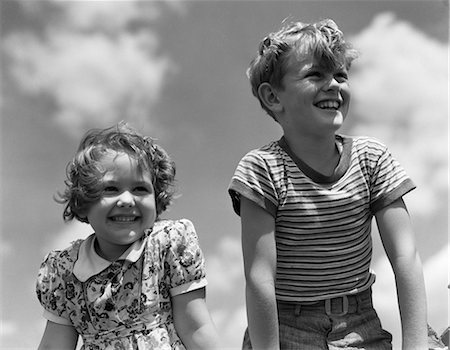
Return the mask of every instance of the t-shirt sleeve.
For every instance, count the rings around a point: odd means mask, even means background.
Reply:
[[[409,177],[404,169],[396,159],[392,156],[387,147],[383,146],[374,167],[370,181],[370,191],[371,195],[370,206],[373,213],[374,213],[387,206],[403,196],[407,193],[416,188],[415,184],[413,182]]]
[[[48,320],[59,324],[68,325],[72,325],[66,309],[66,290],[63,278],[64,273],[63,269],[63,265],[58,263],[60,256],[59,252],[53,251],[46,256],[41,264],[38,274],[36,285],[36,289],[37,297],[44,309],[44,317]]]
[[[201,288],[207,285],[204,255],[199,245],[198,237],[191,221],[183,219],[175,222],[169,230],[170,245],[168,254],[166,256],[166,265],[169,269],[170,287],[170,294],[173,296]]]
[[[234,210],[236,214],[240,215],[240,202],[242,196],[254,202],[275,217],[278,205],[278,197],[274,182],[271,175],[268,162],[259,154],[255,151],[251,151],[241,159],[232,178],[228,191],[231,198]]]

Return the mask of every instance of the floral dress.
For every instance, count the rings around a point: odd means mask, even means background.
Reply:
[[[189,220],[183,219],[177,221],[159,220],[145,234],[143,239],[136,242],[116,261],[112,263],[103,259],[95,253],[94,246],[95,236],[91,235],[87,239],[74,242],[70,247],[61,251],[52,251],[45,258],[40,268],[37,281],[37,296],[44,308],[44,316],[50,321],[75,327],[83,340],[83,349],[90,350],[173,349],[180,350],[185,349],[174,328],[170,297],[206,286],[204,260],[193,225]]]

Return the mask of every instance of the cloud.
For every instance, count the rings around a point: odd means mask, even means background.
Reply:
[[[449,292],[447,288],[448,283],[448,267],[449,260],[448,255],[449,247],[445,246],[431,258],[423,264],[424,274],[427,297],[428,315],[428,323],[440,334],[448,325],[447,312],[443,312],[443,309],[449,310],[448,298]],[[400,318],[398,310],[397,298],[394,275],[388,259],[384,256],[374,262],[373,269],[377,276],[377,280],[373,287],[373,297],[375,308],[382,321],[383,327],[393,334],[394,338],[394,349],[399,348],[401,336]]]
[[[225,347],[232,349],[240,349],[245,328],[247,324],[246,312],[244,300],[244,279],[243,264],[240,241],[231,237],[224,237],[217,243],[215,253],[206,257],[208,286],[208,305],[210,308],[211,315],[223,339]]]
[[[39,4],[28,5],[28,12],[36,14],[45,6],[50,6],[59,16],[40,17],[41,24],[46,24],[42,33],[27,31],[13,32],[5,39],[4,46],[10,65],[9,70],[18,85],[29,94],[43,94],[50,97],[56,104],[55,120],[67,131],[76,136],[88,128],[108,126],[122,119],[126,119],[139,125],[149,118],[151,109],[161,93],[165,79],[175,67],[171,59],[160,53],[158,38],[149,28],[150,23],[157,18],[160,2],[76,2],[43,2]]]
[[[6,320],[0,320],[0,335],[3,339],[3,337],[7,337],[15,335],[18,335],[19,331],[18,325],[14,323]]]
[[[5,240],[3,237],[0,237],[0,260],[3,264],[3,262],[11,253],[13,248],[12,247],[11,243],[6,241]]]
[[[439,203],[435,200],[448,190],[448,173],[447,169],[448,149],[448,71],[447,67],[448,57],[448,45],[427,36],[408,23],[398,20],[388,12],[377,16],[367,28],[350,40],[362,55],[355,63],[351,81],[353,100],[352,104],[355,125],[354,132],[358,134],[369,134],[378,138],[387,144],[394,155],[402,164],[413,179],[420,187],[420,195],[413,193],[411,206],[418,212],[424,215],[433,213]]]
[[[424,264],[424,272],[427,295],[429,321],[433,328],[440,334],[450,325],[448,317],[450,309],[449,300],[449,296],[450,296],[448,287],[450,282],[449,277],[449,254],[450,248],[447,244]]]
[[[60,232],[53,235],[55,238],[49,242],[50,243],[42,248],[42,253],[46,254],[52,250],[60,250],[68,247],[74,241],[87,238],[93,231],[92,227],[88,224],[82,223],[76,220],[73,220],[65,225],[64,229]]]

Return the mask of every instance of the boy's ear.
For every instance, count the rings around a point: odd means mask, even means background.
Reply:
[[[280,113],[283,107],[280,102],[277,95],[276,90],[269,83],[265,82],[259,86],[258,91],[259,96],[261,100],[268,109],[275,113]]]

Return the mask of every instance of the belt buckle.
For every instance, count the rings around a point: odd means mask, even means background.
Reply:
[[[344,295],[339,297],[328,299],[325,300],[325,310],[327,315],[330,316],[343,316],[347,314],[348,312],[348,299],[346,295]],[[333,313],[331,309],[332,307],[332,305],[331,304],[333,299],[338,299],[341,298],[342,300],[342,311],[339,313]]]

